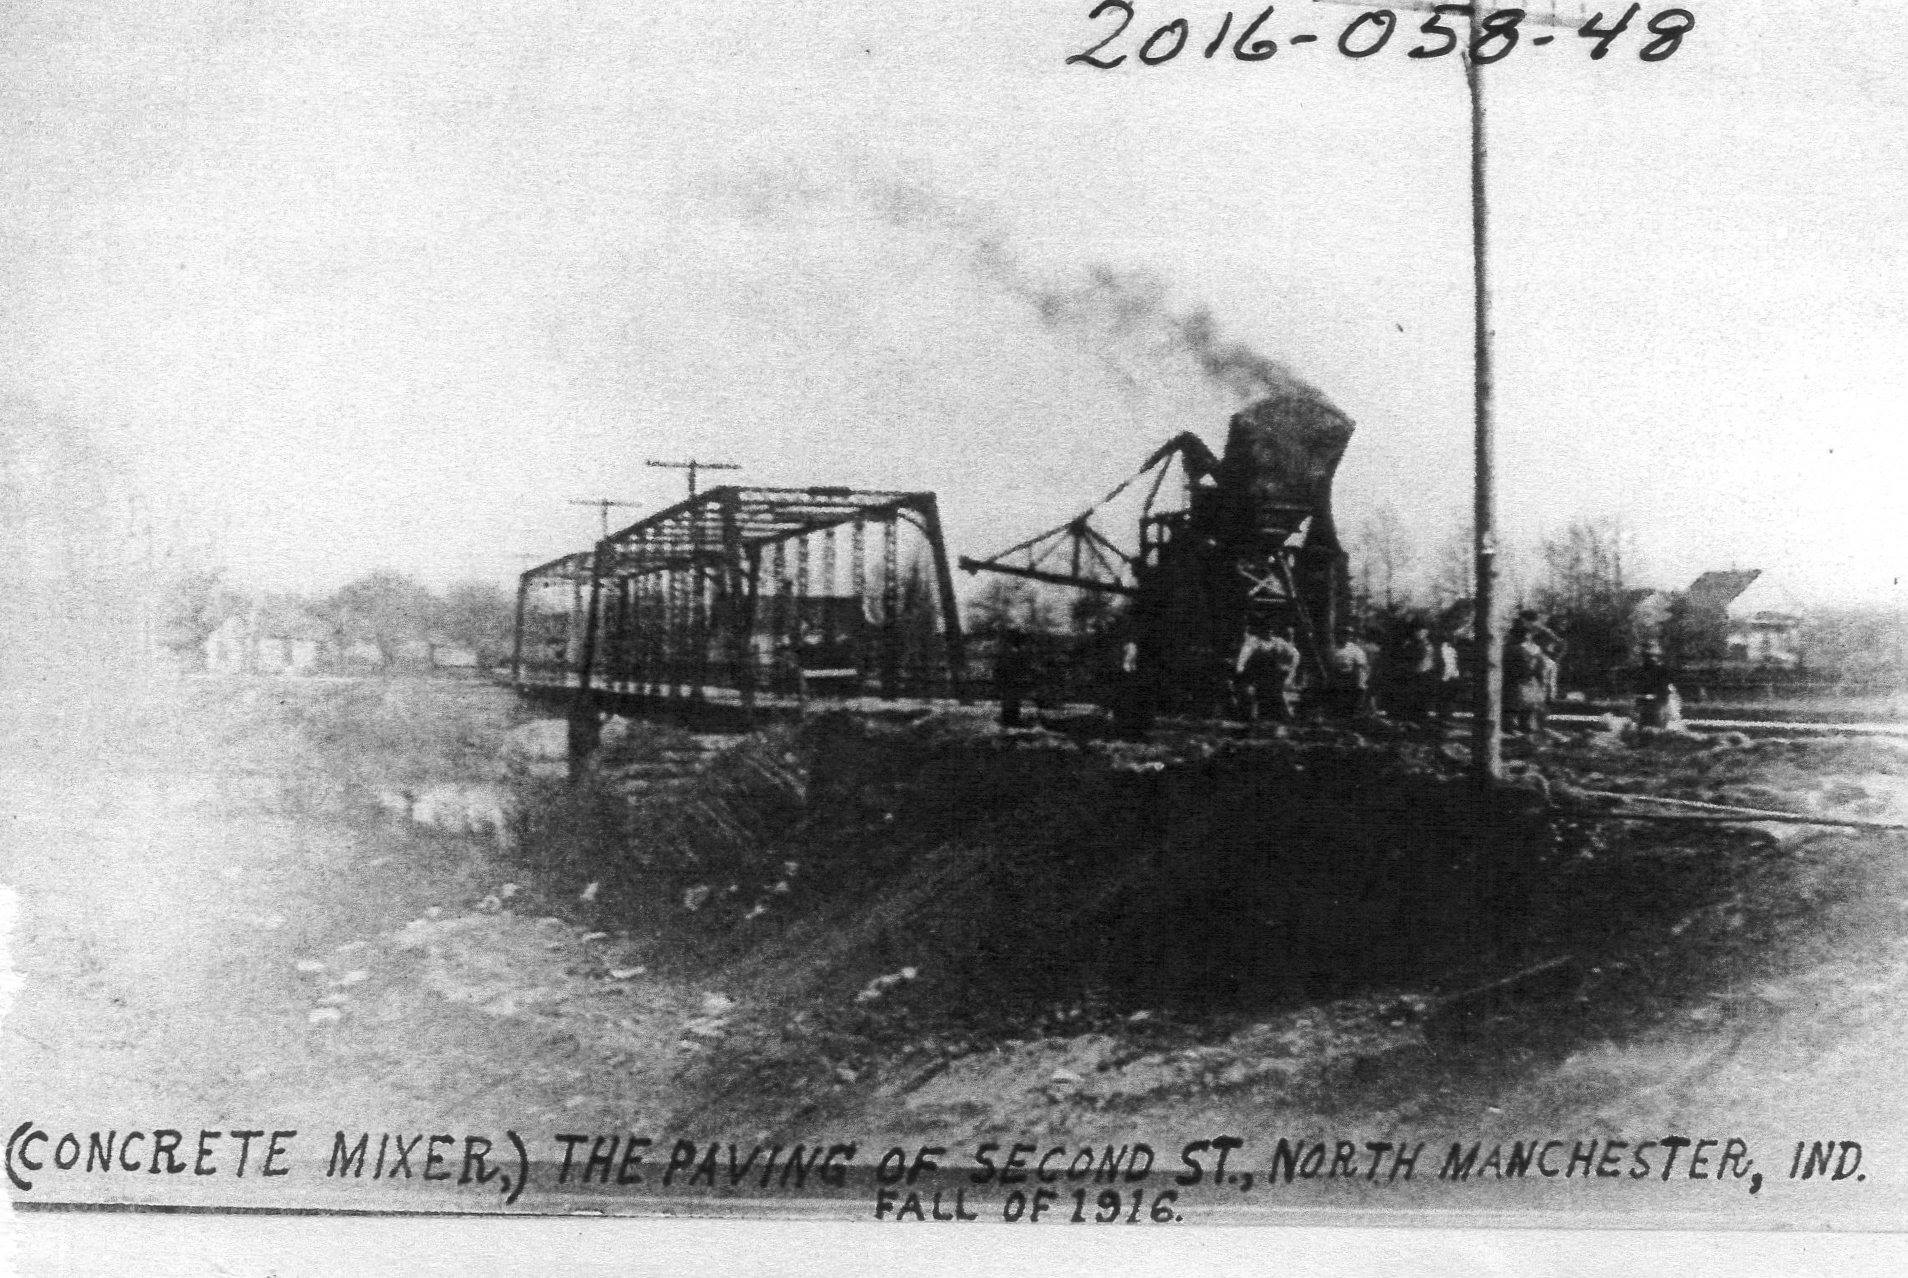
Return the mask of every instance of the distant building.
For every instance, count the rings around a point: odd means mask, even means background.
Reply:
[[[374,640],[363,638],[342,640],[338,648],[341,664],[348,670],[382,669],[386,663],[385,653]]]
[[[394,669],[412,671],[428,670],[432,664],[432,645],[424,639],[405,639],[393,645],[390,663]]]
[[[203,643],[205,669],[220,674],[308,675],[324,671],[364,674],[389,669],[397,671],[475,670],[480,665],[477,651],[444,635],[398,641],[387,653],[359,622],[347,618],[340,627],[326,623],[293,603],[268,599],[245,613],[226,618]]]
[[[254,607],[249,613],[230,616],[204,642],[206,670],[222,674],[268,674],[301,675],[313,673],[325,662],[331,634],[325,625],[300,609],[266,602]]]
[[[435,669],[476,669],[479,665],[479,655],[473,648],[435,635],[429,642],[429,665]]]
[[[234,615],[225,619],[204,641],[205,668],[210,672],[217,674],[238,674],[251,672],[254,638],[249,617]]]
[[[1714,658],[1757,665],[1796,666],[1801,662],[1800,636],[1805,618],[1802,607],[1795,597],[1758,569],[1709,571],[1698,576],[1685,593],[1683,604],[1686,628],[1697,633],[1706,632],[1720,641],[1721,651],[1708,654]]]

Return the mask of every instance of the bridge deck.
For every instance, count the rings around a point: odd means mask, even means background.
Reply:
[[[1908,740],[1908,721],[1854,722],[1806,721],[1689,717],[1686,724],[1703,733],[1739,732],[1754,737],[1800,737],[1843,736]],[[957,707],[964,703],[950,697],[881,697],[870,695],[841,696],[815,692],[805,697],[756,691],[752,708],[769,716],[822,706],[878,715],[904,715]],[[613,682],[592,684],[592,693],[610,706],[634,708],[702,705],[739,711],[745,708],[741,694],[733,688],[710,685],[697,697],[685,690],[679,695],[660,694],[640,684]],[[523,695],[550,698],[574,691],[579,683],[575,674],[542,673],[512,680],[505,676],[498,680]],[[1582,730],[1598,728],[1605,722],[1602,715],[1583,713],[1552,713],[1546,722],[1555,727]],[[1095,708],[1082,703],[1054,707],[1054,713],[1069,715],[1089,713]],[[1468,713],[1454,716],[1455,722],[1468,723]],[[984,696],[966,703],[986,702]]]

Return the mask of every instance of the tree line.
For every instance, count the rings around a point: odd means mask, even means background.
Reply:
[[[1659,589],[1639,584],[1637,541],[1615,516],[1579,519],[1537,543],[1534,554],[1506,546],[1499,550],[1501,593],[1509,609],[1536,609],[1568,643],[1567,675],[1581,687],[1608,684],[1654,645],[1670,666],[1684,668],[1729,664],[1734,658],[1727,612],[1693,596],[1688,588]],[[1475,578],[1471,533],[1465,520],[1454,520],[1447,534],[1427,547],[1390,506],[1381,506],[1359,524],[1348,542],[1353,613],[1365,626],[1383,631],[1420,618],[1453,629],[1467,625]],[[1876,687],[1908,685],[1908,614],[1896,607],[1847,605],[1806,609],[1795,642],[1800,660],[1796,675]]]
[[[384,666],[395,664],[407,646],[419,643],[452,645],[474,651],[480,665],[488,666],[508,657],[514,629],[514,599],[495,583],[478,580],[459,581],[438,592],[404,573],[381,569],[355,579],[322,596],[248,591],[233,585],[222,567],[202,566],[185,569],[173,580],[162,614],[160,643],[188,660],[203,654],[208,639],[231,618],[261,618],[267,627],[302,621],[338,645],[367,643],[375,647]]]
[[[1530,547],[1504,546],[1499,550],[1500,596],[1506,612],[1534,609],[1567,644],[1565,679],[1574,687],[1603,692],[1618,686],[1652,646],[1672,668],[1685,669],[1743,664],[1731,650],[1731,623],[1724,609],[1693,597],[1687,586],[1664,590],[1641,583],[1636,534],[1615,517],[1578,519]],[[1475,585],[1473,545],[1467,519],[1453,518],[1442,535],[1430,537],[1387,504],[1363,518],[1347,538],[1349,619],[1362,633],[1386,639],[1407,634],[1420,621],[1467,644]],[[1799,661],[1781,673],[1789,681],[1838,683],[1868,689],[1908,687],[1908,612],[1888,606],[1838,606],[1805,609],[1794,642]],[[1008,628],[1048,635],[1090,639],[1116,619],[1120,609],[1110,596],[1038,586],[1015,578],[989,577],[970,591],[963,606],[969,629],[983,638]]]

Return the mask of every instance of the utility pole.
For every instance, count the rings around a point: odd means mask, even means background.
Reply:
[[[596,507],[600,512],[601,536],[607,538],[609,530],[608,514],[611,507],[633,507],[639,504],[635,501],[605,498],[596,498],[592,499],[571,499],[569,504]]]
[[[687,461],[677,462],[654,460],[645,461],[647,466],[655,468],[687,470],[688,496],[692,500],[697,496],[697,475],[700,470],[740,470],[740,466],[732,463],[703,461],[693,458]]]
[[[1472,219],[1474,342],[1474,538],[1475,579],[1473,621],[1476,685],[1473,689],[1473,773],[1482,785],[1494,784],[1502,778],[1502,646],[1496,613],[1497,557],[1493,333],[1491,322],[1488,253],[1489,228],[1486,174],[1486,118],[1481,69],[1470,51],[1479,44],[1488,10],[1482,6],[1433,4],[1420,0],[1395,0],[1388,8],[1362,0],[1322,0],[1369,10],[1462,13],[1468,15],[1470,41],[1459,54],[1464,66],[1470,111],[1470,186]],[[1585,18],[1564,18],[1553,3],[1548,14],[1524,10],[1520,24],[1575,29]]]
[[[1480,68],[1468,48],[1463,54],[1470,109],[1474,303],[1474,541],[1476,586],[1473,625],[1477,649],[1476,659],[1477,685],[1473,690],[1473,771],[1480,785],[1491,786],[1502,779],[1502,648],[1496,616],[1497,538],[1495,511],[1495,428],[1493,366],[1493,332],[1490,324],[1485,109]],[[1472,5],[1469,24],[1473,47],[1482,32],[1479,7]]]

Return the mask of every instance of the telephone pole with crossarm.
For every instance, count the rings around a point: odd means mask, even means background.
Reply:
[[[680,462],[653,460],[646,461],[647,466],[658,468],[687,470],[688,496],[692,500],[697,496],[697,474],[703,470],[740,470],[740,466],[732,463],[703,461],[694,458]]]

